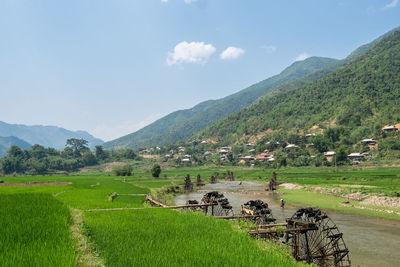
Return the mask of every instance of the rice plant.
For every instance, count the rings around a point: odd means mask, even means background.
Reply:
[[[0,266],[76,266],[76,256],[73,242],[71,238],[70,227],[71,222],[69,209],[62,203],[50,195],[41,193],[31,194],[0,194]]]
[[[218,220],[199,214],[189,212],[184,214],[164,209],[149,209],[145,210],[86,213],[87,234],[92,242],[96,244],[97,250],[105,261],[107,266],[303,266],[296,262],[282,250],[263,248],[258,241],[252,239],[245,233],[233,230],[230,222]]]

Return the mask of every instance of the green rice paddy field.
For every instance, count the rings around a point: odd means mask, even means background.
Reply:
[[[102,262],[107,266],[304,266],[293,260],[285,249],[255,240],[239,230],[235,224],[206,217],[202,214],[186,213],[158,208],[152,208],[144,202],[145,198],[142,194],[149,193],[151,189],[181,182],[181,179],[158,180],[135,177],[124,180],[114,176],[79,176],[2,177],[5,183],[62,182],[70,182],[66,185],[0,186],[0,266],[97,266]],[[97,261],[86,260],[71,232],[75,222],[71,217],[71,211],[77,209],[83,212],[82,232],[88,243],[84,245],[94,258],[102,259]],[[111,201],[109,196],[115,192],[119,195]],[[114,208],[128,208],[124,210],[98,210]]]
[[[186,213],[150,207],[146,202],[144,194],[161,187],[182,183],[184,176],[189,173],[194,180],[198,173],[206,183],[217,171],[222,176],[228,169],[234,172],[235,180],[251,180],[267,182],[272,174],[272,170],[244,168],[183,168],[164,170],[162,176],[167,175],[168,179],[151,179],[148,170],[135,170],[135,176],[127,178],[115,177],[104,174],[82,174],[63,176],[2,177],[5,183],[29,183],[64,182],[68,185],[0,186],[0,266],[98,266],[103,264],[107,266],[302,266],[291,259],[287,251],[283,248],[250,238],[233,223],[206,217],[202,214]],[[280,182],[290,182],[308,186],[365,185],[374,186],[365,188],[366,192],[392,196],[400,191],[400,168],[383,168],[363,169],[346,167],[336,170],[332,168],[297,168],[276,170]],[[287,199],[293,202],[312,204],[321,196],[311,192],[287,192]],[[71,229],[74,229],[73,210],[78,210],[83,216],[83,224],[80,229],[84,242],[72,236]],[[332,204],[336,199],[317,202],[324,204],[328,208],[335,208]],[[89,260],[82,254],[89,254],[99,260]],[[87,251],[82,253],[82,242]],[[109,198],[116,193],[116,198]]]

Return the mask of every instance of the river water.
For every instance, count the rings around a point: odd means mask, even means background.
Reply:
[[[325,211],[343,233],[343,238],[350,251],[350,258],[353,266],[366,266],[370,267],[387,266],[400,266],[400,222],[358,215],[343,213],[329,210]],[[279,222],[284,222],[286,218],[291,217],[300,206],[295,206],[287,205],[282,210],[279,205],[279,195],[265,191],[265,185],[249,182],[242,182],[241,186],[237,181],[223,184],[209,184],[194,192],[184,194],[176,197],[174,202],[178,205],[185,204],[187,200],[192,199],[200,200],[205,193],[211,191],[218,191],[222,193],[227,197],[233,208],[235,214],[239,214],[240,206],[249,200],[260,199],[267,203],[271,209],[274,217]]]

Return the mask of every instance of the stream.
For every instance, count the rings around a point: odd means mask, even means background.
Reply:
[[[338,227],[343,234],[343,238],[350,251],[350,259],[353,266],[366,266],[370,267],[381,266],[400,266],[400,221],[396,221],[339,212],[327,210],[328,215]],[[207,184],[195,192],[188,193],[177,196],[174,200],[177,205],[185,204],[187,200],[194,199],[200,201],[202,197],[206,192],[213,191],[218,191],[224,194],[232,206],[235,214],[239,213],[241,205],[250,200],[260,199],[267,203],[272,211],[273,216],[277,219],[277,222],[284,222],[286,218],[291,217],[296,210],[302,206],[291,206],[286,204],[284,209],[280,209],[279,202],[280,198],[278,194],[265,191],[265,185],[252,182],[242,182],[241,186],[238,181],[221,184]]]

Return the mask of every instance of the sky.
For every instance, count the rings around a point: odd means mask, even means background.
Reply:
[[[400,25],[400,5],[397,0],[303,0],[282,0],[278,1],[260,0],[38,0],[0,0],[0,121],[16,124],[39,125],[55,125],[71,130],[84,130],[106,141],[131,133],[176,110],[190,108],[203,101],[227,96],[278,73],[297,60],[303,60],[310,56],[321,56],[341,59],[361,45],[369,42],[388,31]]]

